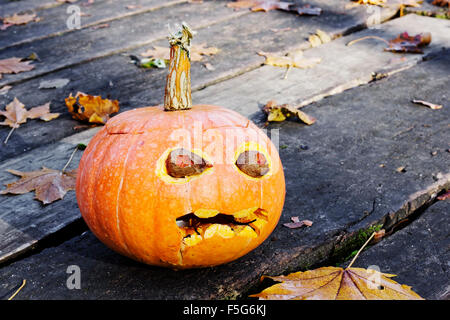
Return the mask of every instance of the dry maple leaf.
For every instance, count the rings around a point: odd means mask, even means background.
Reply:
[[[0,125],[5,125],[9,126],[13,128],[18,128],[19,126],[27,121],[27,119],[34,119],[39,118],[45,121],[49,121],[58,117],[60,113],[50,113],[50,102],[43,105],[26,110],[25,106],[16,98],[12,102],[7,105],[5,110],[0,110],[0,115],[4,116],[5,120],[2,122],[0,122]]]
[[[306,226],[311,227],[313,223],[312,221],[308,220],[302,220],[301,222],[297,216],[294,216],[290,218],[292,222],[288,223],[284,223],[283,226],[293,229],[299,228],[303,226]]]
[[[257,297],[261,299],[274,300],[290,300],[288,299],[309,300],[311,299],[320,300],[424,300],[420,296],[413,292],[409,286],[399,284],[389,278],[396,276],[391,274],[382,273],[375,270],[368,270],[361,268],[322,267],[314,270],[292,273],[286,276],[274,276],[276,277],[262,276],[266,278],[281,282],[270,287],[257,294],[252,295],[249,297]]]
[[[12,128],[17,128],[22,124],[26,122],[27,118],[27,111],[25,108],[24,104],[23,104],[16,98],[14,98],[14,100],[6,106],[5,110],[0,110],[0,115],[4,116],[5,120],[2,122],[0,122],[0,125],[6,125],[11,127]]]
[[[422,34],[418,34],[414,36],[410,36],[407,32],[402,32],[397,38],[393,39],[388,42],[388,46],[384,51],[407,53],[424,53],[421,47],[429,45],[431,41],[431,34],[428,32]]]
[[[20,61],[23,59],[14,57],[12,58],[11,58],[0,60],[0,79],[2,78],[2,74],[10,74],[14,73],[15,74],[21,72],[33,70],[34,66],[30,65],[31,61]]]
[[[41,171],[23,172],[9,169],[8,172],[21,177],[19,180],[6,185],[7,189],[0,191],[0,194],[23,194],[35,190],[35,198],[42,202],[44,204],[48,204],[63,198],[67,192],[67,191],[75,189],[76,175],[76,169],[68,172],[64,172],[43,167]]]
[[[3,18],[3,24],[0,28],[2,30],[4,30],[9,27],[15,25],[23,25],[33,21],[38,22],[40,19],[36,17],[36,14],[26,14],[20,15],[16,13],[12,16]]]
[[[287,104],[281,105],[277,105],[275,101],[271,100],[264,106],[263,110],[267,115],[267,122],[280,122],[285,120],[291,117],[297,118],[303,122],[308,125],[312,125],[316,120],[315,118],[310,116],[294,107]]]
[[[15,97],[14,100],[6,106],[5,110],[0,110],[0,115],[5,117],[4,121],[0,123],[0,125],[5,125],[11,127],[12,129],[7,136],[4,142],[6,144],[13,131],[29,119],[33,119],[38,118],[45,121],[49,121],[58,117],[60,113],[50,113],[50,102],[43,105],[26,110],[25,106]]]
[[[74,98],[71,92],[69,97],[65,99],[66,106],[74,119],[96,123],[105,124],[109,118],[111,113],[115,113],[119,111],[119,104],[117,100],[102,99],[101,96],[94,96],[86,94],[78,91]]]

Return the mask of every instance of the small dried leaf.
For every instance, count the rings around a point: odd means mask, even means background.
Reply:
[[[316,120],[315,118],[310,116],[294,107],[287,104],[281,105],[277,105],[275,101],[271,100],[264,106],[263,111],[268,115],[267,121],[271,122],[275,121],[278,122],[283,121],[291,117],[297,118],[303,122],[308,125],[312,125]]]
[[[304,220],[300,221],[297,215],[293,217],[291,217],[291,223],[284,223],[283,226],[293,229],[299,228],[303,226],[308,226],[308,227],[312,226],[313,222],[309,220]]]
[[[30,71],[35,67],[32,65],[30,65],[31,61],[24,61],[23,62],[21,58],[12,57],[14,58],[11,58],[0,60],[0,79],[2,78],[2,74],[10,74],[14,73],[14,74],[26,71]]]
[[[314,270],[292,273],[286,276],[263,276],[263,278],[268,278],[280,282],[268,288],[257,294],[251,295],[249,297],[257,297],[263,300],[288,300],[292,299],[303,300],[383,300],[424,300],[419,295],[412,291],[410,286],[402,285],[390,279],[396,275],[382,273],[372,269],[354,268],[323,267]]]
[[[3,24],[8,25],[23,25],[33,21],[37,21],[39,20],[36,16],[36,14],[26,14],[20,15],[16,13],[12,16],[3,18]]]
[[[414,36],[410,36],[407,32],[402,32],[397,38],[393,39],[388,42],[389,44],[385,51],[405,53],[423,53],[422,47],[429,45],[431,41],[431,33],[427,32],[422,34],[418,34]]]
[[[450,190],[447,191],[447,192],[437,197],[438,200],[442,201],[450,198]]]
[[[9,172],[22,178],[10,184],[6,184],[7,189],[0,191],[0,194],[23,194],[35,190],[35,198],[45,204],[51,203],[64,197],[68,190],[75,190],[76,174],[76,170],[64,172],[43,167],[43,169],[39,171],[25,172],[14,170],[6,170]]]
[[[5,107],[7,108],[4,111],[0,110],[0,115],[4,116],[6,119],[2,122],[0,122],[0,125],[5,125],[9,126],[13,128],[18,128],[19,126],[27,121],[27,111],[25,108],[24,104],[22,104],[17,98],[13,98],[15,99]]]
[[[412,102],[414,103],[423,105],[429,107],[430,109],[437,110],[442,108],[442,105],[439,105],[431,103],[426,101],[413,99]]]
[[[87,121],[91,123],[98,123],[105,124],[109,118],[111,113],[115,113],[119,111],[119,104],[117,100],[102,99],[101,96],[94,96],[86,94],[78,91],[74,98],[71,93],[65,100],[66,105],[73,118],[79,120],[83,121]]]

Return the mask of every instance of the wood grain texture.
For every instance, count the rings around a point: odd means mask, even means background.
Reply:
[[[47,5],[45,10],[37,10],[30,7],[27,11],[32,10],[41,20],[37,23],[31,23],[21,26],[14,26],[5,32],[9,36],[0,38],[0,50],[21,44],[32,42],[37,40],[55,36],[59,37],[66,33],[79,30],[73,27],[69,28],[73,22],[71,16],[78,13],[77,7],[80,13],[80,28],[83,29],[91,27],[95,28],[96,25],[103,25],[115,20],[157,10],[166,7],[170,7],[176,4],[186,2],[186,0],[124,0],[120,1],[108,0],[98,0],[89,5],[84,5],[88,2],[76,2],[72,4],[68,3],[63,4],[59,3],[55,0]],[[19,6],[26,9],[25,3],[24,3]],[[134,5],[130,10],[129,5]]]

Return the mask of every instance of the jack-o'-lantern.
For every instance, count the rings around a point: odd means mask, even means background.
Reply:
[[[91,230],[101,241],[114,250],[126,256],[151,265],[164,266],[177,269],[212,266],[235,260],[257,247],[271,234],[279,219],[283,206],[285,194],[285,185],[283,169],[276,148],[265,134],[249,120],[233,111],[218,106],[191,104],[189,47],[192,33],[184,23],[182,29],[170,37],[171,53],[165,93],[164,106],[146,107],[124,112],[110,119],[102,129],[95,135],[85,150],[79,165],[76,189],[77,200],[82,216]]]

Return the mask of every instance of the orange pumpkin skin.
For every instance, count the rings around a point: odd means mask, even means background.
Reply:
[[[101,241],[114,250],[133,259],[152,265],[171,267],[177,269],[213,266],[237,259],[260,245],[270,234],[277,224],[283,208],[285,193],[285,183],[283,169],[276,149],[268,137],[250,121],[233,111],[216,106],[198,105],[189,110],[167,112],[161,107],[146,107],[125,112],[111,119],[93,138],[85,150],[79,165],[76,188],[77,201],[82,215],[90,229]],[[177,225],[176,219],[199,209],[214,209],[221,213],[230,214],[249,208],[259,208],[265,211],[268,219],[258,219],[257,233],[243,232],[232,236],[227,228],[228,233],[222,234],[211,229],[206,238],[205,227],[201,231],[203,238],[197,243],[188,243],[185,230]],[[169,150],[181,146],[179,136],[188,137],[183,143],[191,143],[194,151],[199,140],[198,135],[202,136],[201,154],[213,167],[192,179],[165,177],[157,167]],[[271,165],[269,173],[261,178],[248,177],[235,166],[237,148],[255,143],[267,151]],[[236,147],[215,147],[219,140],[231,137],[237,137]]]

